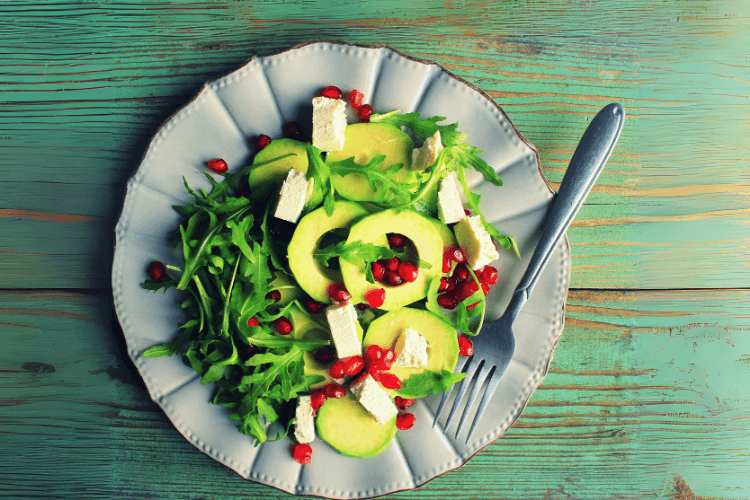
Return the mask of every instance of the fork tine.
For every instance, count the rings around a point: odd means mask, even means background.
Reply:
[[[477,411],[466,439],[467,443],[474,432],[480,419],[483,414],[488,403],[495,391],[499,383],[502,374],[498,373],[496,366],[488,377],[486,389]]]
[[[439,404],[434,417],[433,426],[434,427],[437,425],[439,417],[441,414],[448,400],[453,388],[453,385],[446,390],[445,389],[444,394]],[[461,367],[454,373],[458,373],[462,372],[467,363],[467,359],[465,357],[462,361]]]
[[[476,372],[481,366],[485,360],[477,360],[472,356],[467,362],[464,371],[466,374],[462,382],[455,400],[452,407],[445,425],[444,429],[448,428],[458,407],[462,398],[469,386]]]
[[[480,390],[483,385],[486,378],[490,376],[495,367],[494,365],[490,366],[489,363],[484,362],[480,368],[477,377],[477,379],[470,393],[465,407],[456,430],[455,438],[457,438],[463,427],[463,425]]]

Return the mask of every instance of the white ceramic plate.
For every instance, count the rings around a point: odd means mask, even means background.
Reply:
[[[128,350],[151,395],[182,434],[200,450],[247,478],[295,494],[343,498],[370,497],[418,487],[438,475],[462,465],[475,453],[502,435],[520,414],[530,396],[545,376],[553,351],[563,329],[564,309],[570,274],[570,252],[567,239],[557,248],[515,325],[516,350],[481,423],[467,444],[464,433],[454,440],[455,422],[447,434],[431,425],[439,397],[421,399],[413,408],[418,423],[408,431],[400,431],[384,453],[369,459],[344,458],[318,439],[313,442],[313,463],[303,467],[290,457],[290,438],[253,447],[253,438],[239,433],[224,408],[208,403],[214,387],[201,385],[198,376],[176,356],[147,359],[142,356],[143,350],[176,337],[176,325],[184,320],[175,291],[154,294],[139,288],[151,260],[182,265],[181,255],[171,247],[169,235],[178,225],[178,216],[170,206],[191,200],[182,184],[183,175],[193,188],[210,188],[203,176],[205,161],[218,157],[226,159],[232,172],[248,163],[252,153],[251,139],[261,133],[280,138],[283,122],[311,123],[311,97],[324,87],[333,84],[344,90],[359,89],[377,113],[397,109],[426,116],[444,116],[470,136],[467,142],[483,150],[483,158],[498,171],[506,184],[498,189],[477,174],[469,179],[474,191],[482,195],[481,207],[485,215],[501,232],[515,236],[524,259],[518,260],[505,251],[497,263],[502,282],[493,288],[488,300],[488,319],[500,317],[530,258],[553,193],[540,170],[538,156],[532,146],[522,138],[500,107],[488,96],[435,63],[410,58],[386,46],[363,47],[332,43],[309,43],[272,56],[255,58],[233,73],[207,84],[193,101],[180,110],[159,129],[131,181],[117,228],[112,280],[115,307],[126,338]]]

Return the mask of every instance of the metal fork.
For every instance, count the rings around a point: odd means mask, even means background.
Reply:
[[[466,359],[460,370],[466,373],[443,430],[448,429],[464,395],[472,382],[476,377],[457,428],[455,438],[459,435],[482,386],[486,388],[466,439],[467,443],[475,430],[505,370],[511,361],[515,348],[515,338],[512,327],[515,320],[530,294],[549,258],[585,200],[614,148],[623,126],[625,112],[620,104],[612,103],[602,109],[592,120],[585,132],[573,156],[548,214],[544,230],[522,279],[516,289],[504,314],[498,319],[483,326],[480,334],[473,339],[474,355]],[[449,398],[452,388],[445,392],[436,412],[433,427],[435,426]]]

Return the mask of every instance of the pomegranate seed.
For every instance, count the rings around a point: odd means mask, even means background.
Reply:
[[[388,235],[388,242],[390,247],[395,248],[400,248],[404,246],[406,238],[402,235],[397,233],[393,233]]]
[[[379,364],[375,364],[373,365],[368,367],[367,372],[375,381],[381,381],[383,373],[383,367]]]
[[[296,122],[289,122],[284,124],[282,128],[282,132],[285,137],[296,140],[301,140],[302,136],[301,129],[300,125]]]
[[[466,282],[459,286],[456,292],[456,296],[455,299],[457,303],[459,303],[470,297],[474,293],[471,289],[471,283]]]
[[[222,159],[218,159],[209,160],[206,164],[209,169],[214,172],[219,174],[228,172],[228,165],[226,161]]]
[[[364,360],[362,356],[356,355],[357,356],[352,356],[344,360],[344,373],[349,376],[354,376],[358,374],[363,370],[365,365]]]
[[[351,294],[348,291],[343,283],[331,283],[328,288],[328,293],[332,300],[336,302],[343,302],[351,298]]]
[[[370,307],[375,308],[381,307],[383,305],[385,298],[385,289],[380,288],[378,289],[370,290],[364,294],[364,297],[367,301]]]
[[[466,257],[462,249],[458,247],[454,247],[450,249],[450,256],[452,260],[458,263],[461,263],[466,262]]]
[[[458,340],[459,349],[459,353],[463,356],[472,356],[474,352],[473,349],[473,343],[469,338],[465,337],[459,337]]]
[[[444,277],[442,277],[440,281],[440,285],[438,291],[439,292],[443,292],[448,290],[451,283],[451,282],[448,278]]]
[[[404,413],[398,415],[396,421],[396,425],[398,429],[403,430],[408,430],[414,425],[415,421],[415,416],[411,413]]]
[[[437,296],[437,304],[446,309],[454,309],[457,305],[456,298],[452,296],[447,294]]]
[[[454,270],[453,275],[457,282],[465,281],[469,278],[470,274],[468,269],[464,263],[459,263]]]
[[[481,302],[476,302],[467,306],[466,307],[467,310],[470,310],[475,308]]]
[[[328,397],[325,388],[321,388],[314,391],[311,396],[311,404],[313,411],[313,416],[317,410],[325,403]]]
[[[403,279],[397,272],[393,271],[386,271],[386,283],[391,286],[398,286],[404,283]]]
[[[452,260],[450,256],[450,252],[449,250],[445,250],[443,256],[442,268],[442,272],[446,274],[450,273],[452,266]]]
[[[358,115],[359,119],[363,122],[370,122],[370,117],[373,113],[372,107],[368,104],[363,104],[358,110]]]
[[[482,290],[485,296],[489,294],[490,290],[490,286],[486,283],[482,282],[481,285]]]
[[[323,348],[316,350],[314,354],[314,358],[318,363],[323,364],[328,364],[333,362],[337,359],[333,348]]]
[[[254,318],[250,318],[247,323],[248,326],[251,327],[255,327],[259,326],[259,324],[258,320]]]
[[[309,313],[314,314],[320,313],[326,305],[322,303],[315,300],[310,297],[305,297],[302,301],[303,306]]]
[[[472,293],[478,291],[480,288],[480,284],[479,284],[475,281],[473,279],[468,281],[467,282]]]
[[[470,210],[466,209],[464,209],[464,212],[466,216],[471,216],[472,214]]]
[[[457,280],[455,278],[451,277],[452,278],[448,278],[448,282],[449,280],[447,291],[453,291],[458,283],[457,284]]]
[[[486,266],[482,274],[483,278],[488,285],[493,285],[497,282],[498,278],[498,273],[497,269],[491,266]]]
[[[148,269],[148,273],[151,279],[156,282],[161,282],[165,280],[167,276],[166,271],[166,267],[162,262],[158,261],[153,261],[150,265]]]
[[[384,388],[389,389],[394,389],[396,390],[402,388],[402,383],[400,379],[395,375],[391,373],[383,373],[380,382]]]
[[[363,303],[357,303],[355,307],[359,310],[363,311],[367,310],[370,306],[365,302],[361,302]]]
[[[417,280],[418,274],[418,268],[413,264],[409,262],[405,262],[399,265],[398,272],[399,276],[407,282],[413,282]]]
[[[241,357],[245,360],[246,360],[252,357],[256,352],[256,347],[253,345],[246,345],[244,346],[243,346],[240,352],[243,356]]]
[[[337,86],[327,86],[320,92],[320,96],[329,98],[334,99],[340,99],[344,96],[342,92]]]
[[[294,460],[303,465],[309,464],[311,461],[312,449],[310,445],[303,443],[299,443],[294,446],[292,454]]]
[[[276,319],[274,323],[274,326],[277,332],[281,335],[287,335],[291,333],[293,326],[291,322],[286,318],[282,316]]]
[[[366,363],[370,365],[374,364],[381,360],[383,356],[383,352],[379,346],[375,344],[368,346],[368,347],[365,353]]]
[[[330,383],[324,387],[326,395],[329,398],[340,399],[346,396],[346,391],[341,385],[334,383]]]
[[[350,387],[351,387],[355,386],[361,382],[368,376],[368,372],[367,371],[363,371],[359,376],[355,378],[353,382],[350,383]]]
[[[371,270],[375,281],[380,281],[384,278],[385,274],[385,268],[382,262],[371,262]]]
[[[384,349],[383,352],[382,363],[386,370],[390,370],[397,356],[394,350],[388,349]]]
[[[411,399],[403,398],[399,396],[396,396],[395,401],[396,406],[401,410],[405,410],[412,406],[416,400],[417,399]]]
[[[277,302],[281,300],[281,294],[279,290],[272,290],[267,293],[265,297],[266,299],[270,299],[274,301],[275,302]]]
[[[253,144],[256,150],[256,151],[260,151],[270,144],[272,140],[268,135],[262,134],[253,139]]]
[[[397,257],[393,257],[388,259],[387,258],[385,265],[386,270],[391,271],[397,271],[401,263],[401,260]]]
[[[358,110],[362,105],[363,98],[363,94],[357,90],[352,90],[349,95],[350,103],[353,108]]]
[[[344,365],[345,365],[344,361],[339,359],[333,365],[329,370],[330,376],[335,379],[340,379],[344,377]]]

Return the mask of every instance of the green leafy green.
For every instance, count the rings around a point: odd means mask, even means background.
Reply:
[[[359,240],[348,243],[344,241],[317,250],[313,252],[313,257],[321,262],[326,266],[332,258],[338,258],[357,266],[367,266],[371,263],[381,259],[387,259],[392,257],[396,254],[389,248],[369,243],[365,243]]]
[[[384,205],[390,205],[407,202],[412,198],[411,190],[416,189],[417,185],[416,181],[395,181],[393,177],[396,173],[404,168],[402,164],[396,164],[386,169],[380,169],[386,157],[382,155],[373,158],[366,164],[360,164],[352,157],[329,164],[331,174],[343,176],[356,174],[364,176],[370,189],[378,195],[374,202]]]
[[[403,381],[401,388],[394,391],[398,396],[411,399],[421,398],[431,394],[437,394],[451,386],[465,377],[466,373],[453,373],[444,369],[440,373],[428,370],[420,374],[414,375]]]

